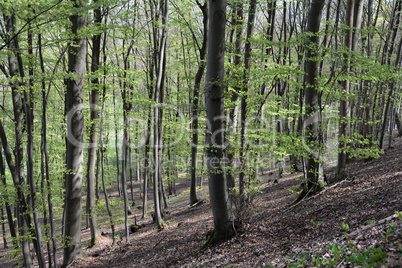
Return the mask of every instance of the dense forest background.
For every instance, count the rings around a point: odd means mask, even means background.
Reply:
[[[35,253],[34,259],[40,267],[57,266],[57,247],[64,247],[63,266],[82,256],[81,229],[85,222],[91,230],[91,245],[95,245],[100,235],[98,217],[107,215],[114,243],[116,243],[115,225],[125,224],[124,243],[130,243],[129,217],[134,206],[141,206],[143,218],[152,216],[159,231],[164,229],[163,212],[168,206],[167,196],[175,194],[177,181],[191,181],[188,195],[190,205],[198,205],[197,189],[208,180],[209,194],[214,220],[214,232],[205,246],[234,235],[236,226],[243,224],[241,213],[259,191],[263,172],[274,171],[279,179],[284,171],[303,172],[304,179],[295,202],[321,191],[327,184],[345,179],[345,164],[352,159],[375,159],[391,146],[395,135],[402,135],[402,126],[400,121],[402,45],[401,30],[402,0],[287,1],[259,0],[206,1],[196,0],[103,1],[40,1],[1,1],[0,36],[0,115],[0,172],[1,180],[0,201],[3,243],[12,243],[14,255],[22,254],[24,267],[32,267],[31,245]],[[330,167],[337,169],[332,176],[325,176],[325,170]],[[139,195],[143,204],[133,204]]]

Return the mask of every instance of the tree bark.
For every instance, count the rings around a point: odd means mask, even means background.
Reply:
[[[99,70],[100,62],[101,40],[101,33],[92,36],[92,55],[91,72],[94,77],[91,81],[92,87],[90,94],[90,107],[91,109],[89,127],[89,141],[87,169],[87,192],[86,207],[88,215],[91,234],[90,247],[94,246],[100,234],[97,221],[97,215],[95,211],[96,200],[95,185],[95,171],[97,159],[98,140],[99,132],[99,118],[100,118],[98,109],[99,101],[99,89],[100,85],[99,76],[95,73]],[[96,27],[100,27],[102,22],[102,15],[100,5],[94,9],[94,22]],[[97,5],[98,0],[93,2]]]
[[[41,170],[42,180],[46,181],[47,195],[47,203],[49,216],[50,232],[50,240],[48,243],[49,266],[52,266],[52,260],[53,262],[53,266],[57,268],[57,249],[56,240],[54,236],[54,224],[53,209],[52,198],[51,183],[49,171],[49,158],[47,146],[47,98],[45,81],[42,80],[42,111],[41,118],[42,126],[41,133]],[[41,34],[38,34],[38,41],[39,53],[40,65],[42,74],[45,74],[45,70],[43,57],[42,46],[42,38]],[[52,242],[52,250],[50,250],[50,241]]]
[[[339,131],[338,159],[337,168],[337,180],[342,180],[345,176],[344,172],[348,155],[346,151],[348,145],[346,141],[350,134],[351,104],[349,100],[349,96],[351,93],[351,88],[350,81],[346,79],[342,82],[342,86],[345,93],[345,96],[341,99],[339,111],[340,116]],[[349,28],[346,30],[345,43],[345,48],[349,51],[343,54],[343,73],[348,74],[352,71],[351,64],[351,57],[349,53],[355,53],[357,49],[357,42],[361,25],[361,21],[363,4],[362,0],[348,0],[346,19],[346,26]]]
[[[67,128],[66,151],[66,166],[65,183],[66,191],[65,195],[64,220],[64,253],[63,266],[68,266],[75,260],[82,257],[81,236],[82,198],[82,179],[83,145],[84,116],[83,113],[83,93],[85,66],[86,44],[86,40],[78,36],[78,32],[84,27],[86,22],[85,15],[83,10],[85,6],[83,1],[73,0],[74,7],[79,14],[69,16],[72,24],[71,29],[73,37],[68,49],[68,72],[70,75],[66,82],[67,86],[65,101]]]
[[[314,194],[321,190],[324,185],[318,181],[321,149],[322,143],[320,138],[321,112],[321,103],[318,90],[318,84],[317,79],[318,75],[319,63],[316,58],[319,54],[319,38],[318,33],[320,29],[320,25],[322,12],[326,0],[313,0],[310,8],[306,31],[308,37],[306,47],[305,71],[304,84],[304,104],[306,111],[304,122],[304,142],[308,151],[308,155],[306,163],[306,168],[304,188],[298,199],[299,200],[309,195]]]
[[[162,109],[158,106],[163,102],[166,59],[166,52],[167,28],[169,10],[168,6],[169,0],[161,1],[160,11],[162,19],[162,23],[160,36],[156,35],[157,26],[154,24],[154,45],[158,52],[154,56],[156,71],[156,79],[154,99],[156,105],[153,109],[154,113],[154,160],[154,180],[153,184],[154,190],[154,210],[157,227],[160,230],[164,228],[164,223],[162,218],[160,194],[162,190],[160,186],[162,178],[161,174],[162,166],[162,150],[163,146],[162,139]],[[160,43],[156,42],[160,39]]]
[[[223,152],[225,148],[224,131],[224,62],[225,40],[226,8],[226,0],[209,0],[209,7],[208,53],[207,63],[206,86],[205,90],[206,98],[207,120],[207,154],[208,180],[210,201],[214,220],[214,239],[220,240],[229,238],[234,235],[233,219],[226,180],[224,165],[224,156]]]
[[[199,66],[195,78],[194,89],[193,93],[192,106],[192,121],[191,125],[192,135],[191,160],[191,169],[190,174],[191,178],[190,193],[190,206],[198,202],[198,199],[196,193],[196,185],[197,163],[198,131],[199,101],[201,84],[203,75],[205,71],[206,66],[205,62],[207,46],[208,24],[208,12],[207,3],[201,4],[197,2],[197,3],[203,14],[203,38],[201,47],[199,49],[200,56],[199,57]],[[194,42],[198,41],[194,38]]]

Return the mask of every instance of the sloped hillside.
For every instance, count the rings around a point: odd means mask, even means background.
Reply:
[[[87,256],[76,263],[73,267],[198,267],[236,265],[252,267],[296,267],[329,266],[346,267],[383,265],[385,267],[402,267],[402,218],[393,214],[402,209],[402,141],[397,139],[394,146],[378,159],[369,162],[359,161],[348,165],[348,178],[343,182],[330,186],[317,196],[303,201],[296,205],[291,205],[296,196],[288,190],[293,186],[300,184],[295,175],[288,174],[276,184],[268,184],[259,195],[250,209],[251,214],[250,221],[233,239],[208,249],[204,252],[199,251],[213,223],[207,201],[193,208],[189,208],[186,193],[172,200],[170,209],[166,219],[167,227],[161,232],[156,231],[154,226],[149,219],[144,220],[145,227],[130,236],[132,245],[86,249]],[[109,239],[103,236],[102,241],[107,243]]]

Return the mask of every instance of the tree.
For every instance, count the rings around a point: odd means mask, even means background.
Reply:
[[[342,83],[342,85],[345,95],[340,102],[339,115],[340,113],[339,134],[339,138],[337,172],[337,179],[340,180],[345,177],[344,171],[348,155],[347,150],[348,145],[347,140],[351,132],[351,107],[350,98],[352,93],[351,86],[349,79],[345,79]],[[347,26],[345,40],[344,39],[346,51],[343,55],[343,72],[346,74],[352,73],[351,58],[357,51],[357,45],[361,24],[363,4],[362,0],[348,0],[347,4],[346,25]]]
[[[68,70],[69,76],[66,81],[65,110],[67,125],[66,154],[65,192],[64,217],[64,254],[63,265],[68,266],[76,259],[82,257],[81,239],[82,195],[82,182],[83,142],[84,119],[83,110],[83,93],[85,66],[86,46],[86,40],[79,34],[86,22],[84,11],[85,2],[76,0],[72,1],[74,10],[72,15],[70,15],[72,38],[69,45],[68,52]]]
[[[96,241],[100,234],[97,224],[97,215],[94,210],[95,210],[96,199],[95,192],[95,171],[97,159],[99,126],[99,120],[100,118],[98,109],[99,101],[99,88],[100,84],[99,77],[95,74],[99,70],[100,64],[101,38],[102,34],[98,33],[92,37],[92,58],[91,71],[95,76],[91,81],[92,87],[93,87],[90,93],[90,108],[91,106],[90,122],[89,139],[90,145],[88,149],[87,174],[87,210],[89,219],[91,234],[91,240],[90,245],[91,247],[95,245]],[[100,6],[96,6],[94,12],[95,26],[99,27],[102,22],[102,12]],[[99,5],[97,0],[94,3]]]
[[[162,187],[162,151],[163,147],[162,132],[162,125],[163,111],[160,106],[163,102],[166,65],[167,26],[168,22],[169,6],[169,1],[165,0],[160,2],[160,6],[159,7],[162,25],[160,31],[160,36],[158,35],[157,26],[153,25],[154,56],[156,79],[154,97],[155,107],[153,108],[154,128],[154,150],[153,154],[154,168],[153,176],[154,212],[157,228],[160,230],[164,228],[164,223],[162,219],[161,206],[161,191],[163,191]],[[153,17],[157,14],[153,14],[151,16]],[[159,15],[155,16],[159,18]]]
[[[223,152],[225,147],[224,132],[224,69],[225,34],[226,14],[226,0],[209,0],[209,11],[208,48],[207,67],[205,92],[206,96],[207,124],[207,139],[206,146],[208,174],[208,181],[210,201],[214,220],[214,233],[209,241],[213,243],[215,241],[229,238],[233,236],[235,232],[233,224],[233,219],[226,180],[224,165],[224,156]]]
[[[196,183],[197,163],[198,129],[199,106],[200,91],[202,79],[204,74],[206,65],[205,62],[207,47],[208,25],[208,10],[207,1],[203,4],[197,1],[197,6],[201,9],[203,16],[203,36],[201,46],[199,44],[196,38],[193,33],[193,40],[197,45],[199,52],[199,66],[195,76],[195,80],[194,87],[192,105],[192,115],[191,128],[193,132],[192,135],[191,158],[191,167],[190,174],[191,178],[190,193],[190,206],[198,202],[198,199],[196,193]]]
[[[304,103],[306,111],[304,123],[305,133],[304,133],[306,145],[310,148],[306,161],[306,181],[304,184],[304,188],[298,199],[316,193],[321,190],[323,186],[323,182],[319,181],[319,169],[320,161],[319,156],[321,153],[321,118],[321,102],[319,93],[317,77],[318,77],[318,62],[317,57],[319,57],[319,38],[318,33],[320,29],[321,14],[326,0],[313,0],[310,8],[306,32],[307,37],[306,48],[307,46],[305,65],[304,90]]]

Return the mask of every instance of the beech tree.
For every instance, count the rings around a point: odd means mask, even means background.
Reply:
[[[225,34],[226,14],[226,0],[209,0],[209,7],[208,52],[207,62],[206,85],[205,90],[206,98],[207,120],[207,155],[208,181],[210,200],[214,222],[214,233],[210,240],[211,242],[229,238],[234,235],[233,214],[232,214],[224,167],[224,155],[225,143],[224,134],[225,130],[224,119],[224,70]]]
[[[13,252],[22,253],[25,267],[42,266],[52,259],[52,266],[57,265],[57,246],[63,243],[65,256],[64,265],[68,265],[81,255],[80,222],[82,218],[81,204],[86,201],[86,216],[92,232],[90,244],[95,244],[99,228],[110,228],[114,244],[120,240],[118,226],[125,225],[126,242],[130,242],[130,225],[142,211],[141,223],[148,221],[150,208],[159,228],[163,226],[162,211],[174,200],[165,198],[164,187],[168,187],[170,195],[188,194],[193,205],[206,196],[202,183],[198,189],[198,178],[207,174],[215,233],[211,241],[229,238],[234,234],[233,219],[239,220],[237,192],[246,201],[264,187],[269,175],[303,171],[305,181],[300,196],[312,195],[321,190],[323,169],[338,161],[338,179],[343,177],[348,158],[373,159],[391,146],[397,130],[402,133],[400,118],[401,96],[401,0],[295,1],[263,0],[189,0],[181,1],[151,0],[69,1],[55,0],[43,1],[25,0],[21,1],[3,1],[0,5],[0,147],[0,211],[5,242],[13,243]],[[188,183],[189,189],[174,186],[179,182]],[[92,146],[83,149],[83,135]],[[59,107],[65,103],[65,111]]]
[[[346,162],[348,156],[347,149],[347,139],[349,138],[351,131],[351,105],[350,100],[352,92],[352,86],[349,80],[345,79],[342,83],[342,86],[345,93],[345,96],[341,98],[339,111],[340,115],[339,132],[339,148],[337,168],[337,179],[343,179]],[[357,51],[357,46],[362,17],[363,1],[361,0],[348,0],[347,4],[346,23],[347,28],[345,38],[345,47],[347,51],[343,55],[343,71],[347,74],[352,72],[351,60]]]
[[[306,31],[307,40],[306,45],[307,49],[306,54],[305,68],[304,87],[304,104],[306,111],[304,123],[304,131],[305,141],[307,145],[312,151],[309,152],[306,160],[306,181],[304,184],[304,188],[298,199],[316,193],[322,189],[324,181],[319,181],[319,167],[321,159],[319,159],[322,150],[321,131],[322,118],[321,113],[321,101],[318,86],[318,69],[319,63],[317,59],[319,56],[319,38],[318,33],[320,29],[320,24],[322,12],[325,2],[325,0],[313,0],[311,4]]]
[[[96,240],[100,234],[98,226],[97,215],[95,212],[96,197],[95,192],[95,172],[98,148],[99,124],[99,104],[100,92],[99,94],[100,86],[100,78],[96,75],[91,82],[93,88],[90,93],[90,104],[91,110],[90,119],[89,142],[87,168],[87,183],[88,187],[87,194],[87,209],[91,232],[91,239],[90,246],[94,246],[96,244]],[[100,64],[101,40],[102,34],[100,33],[93,36],[92,41],[92,56],[91,71],[93,75],[99,70]],[[102,22],[102,13],[101,6],[97,6],[94,11],[95,26],[100,27]],[[98,4],[98,1],[93,2]]]
[[[66,81],[65,109],[67,126],[66,153],[65,193],[64,216],[64,220],[63,224],[64,228],[64,254],[63,265],[68,266],[76,259],[82,257],[81,236],[82,200],[82,181],[83,147],[84,119],[83,108],[83,92],[85,68],[86,44],[86,40],[82,37],[80,32],[86,24],[85,8],[85,2],[76,0],[72,1],[74,12],[70,17],[71,25],[71,30],[73,37],[69,44],[68,53],[68,70],[69,76]]]

